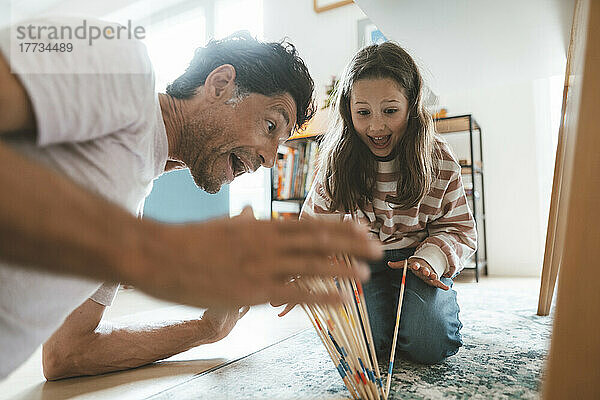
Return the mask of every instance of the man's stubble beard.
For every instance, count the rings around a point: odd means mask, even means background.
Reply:
[[[187,124],[184,128],[181,144],[182,161],[188,166],[191,175],[196,185],[203,190],[211,194],[217,193],[225,182],[225,171],[215,170],[214,169],[219,158],[223,156],[227,148],[225,129],[215,120],[211,112],[207,112],[202,118],[197,118]]]

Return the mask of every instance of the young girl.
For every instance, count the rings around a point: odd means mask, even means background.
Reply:
[[[386,250],[384,260],[371,265],[371,279],[363,286],[376,349],[381,360],[387,359],[390,353],[403,266],[406,259],[411,273],[407,274],[405,295],[396,351],[417,362],[428,364],[437,363],[456,353],[462,344],[460,332],[459,308],[451,279],[462,269],[462,263],[472,255],[476,247],[475,225],[462,184],[460,166],[445,142],[434,134],[432,119],[422,104],[422,78],[412,58],[397,44],[387,42],[361,49],[345,68],[337,90],[334,113],[335,121],[322,140],[317,178],[302,208],[301,217],[352,218],[369,225],[372,234],[382,242]]]

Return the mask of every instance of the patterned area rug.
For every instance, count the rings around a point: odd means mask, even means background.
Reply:
[[[462,332],[464,345],[457,354],[439,365],[427,367],[404,361],[396,362],[392,390],[395,398],[410,399],[498,399],[502,398],[519,399],[534,399],[539,397],[540,379],[547,353],[552,325],[552,317],[540,317],[536,315],[537,305],[537,291],[506,287],[501,289],[468,285],[457,285],[458,299],[461,306],[460,318],[464,325]]]
[[[403,360],[396,360],[390,399],[534,399],[539,397],[540,378],[548,349],[552,318],[535,316],[537,301],[537,284],[514,286],[507,280],[505,284],[456,284],[461,309],[460,317],[464,325],[462,332],[465,344],[457,354],[437,366],[422,366]],[[184,398],[277,399],[342,399],[350,396],[316,334],[311,330],[306,330],[266,349],[210,373],[198,377],[183,387],[162,393],[158,398],[180,399]]]

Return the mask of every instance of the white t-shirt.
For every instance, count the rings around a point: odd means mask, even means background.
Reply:
[[[140,41],[130,40],[117,42],[97,41],[93,48],[94,58],[86,57],[76,62],[87,63],[88,70],[105,71],[104,66],[127,63],[124,68],[132,67],[145,73],[131,74],[108,73],[64,74],[23,74],[19,76],[32,102],[37,125],[37,137],[27,137],[21,133],[0,138],[3,142],[24,155],[55,170],[136,215],[141,215],[145,198],[151,191],[153,180],[164,171],[168,149],[165,127],[154,86],[154,74],[144,45]],[[4,378],[31,355],[62,323],[71,312],[94,293],[93,300],[109,306],[116,291],[116,283],[101,286],[101,282],[34,271],[0,263],[0,379]],[[31,71],[32,63],[65,63],[60,57],[44,58],[45,53],[16,55],[13,51],[11,62],[13,68],[27,63]],[[9,52],[9,30],[0,31],[0,51],[6,59]],[[66,24],[82,22],[63,18],[44,21],[48,25],[54,23]]]

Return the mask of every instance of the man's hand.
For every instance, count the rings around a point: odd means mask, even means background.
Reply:
[[[298,304],[296,303],[289,303],[275,302],[271,302],[271,306],[275,307],[279,307],[285,304],[285,306],[284,310],[279,313],[278,316],[281,317],[285,316],[288,313]]]
[[[153,237],[153,241],[140,243],[143,247],[125,255],[133,275],[127,281],[137,283],[138,287],[156,296],[203,307],[252,305],[269,302],[304,303],[328,303],[340,301],[339,294],[314,294],[293,285],[285,285],[291,278],[299,275],[321,277],[343,276],[366,280],[371,273],[364,263],[357,263],[353,269],[343,265],[332,265],[328,260],[328,256],[341,253],[359,258],[378,259],[382,254],[381,244],[369,239],[365,228],[351,222],[307,221],[262,221],[251,218],[235,218],[215,220],[200,224],[182,225],[162,225],[146,222],[152,231],[147,237]]]
[[[207,309],[204,313],[201,319],[203,326],[204,339],[209,343],[217,342],[227,336],[231,331],[239,320],[249,311],[250,307],[245,306],[240,309],[236,307],[229,309],[222,309],[218,308],[212,309]]]
[[[413,273],[427,284],[431,286],[439,288],[445,290],[449,290],[449,287],[442,282],[438,277],[433,268],[425,260],[421,259],[416,259],[412,258],[408,260],[408,267]],[[404,260],[396,262],[388,262],[389,266],[394,269],[403,268],[404,264]]]

